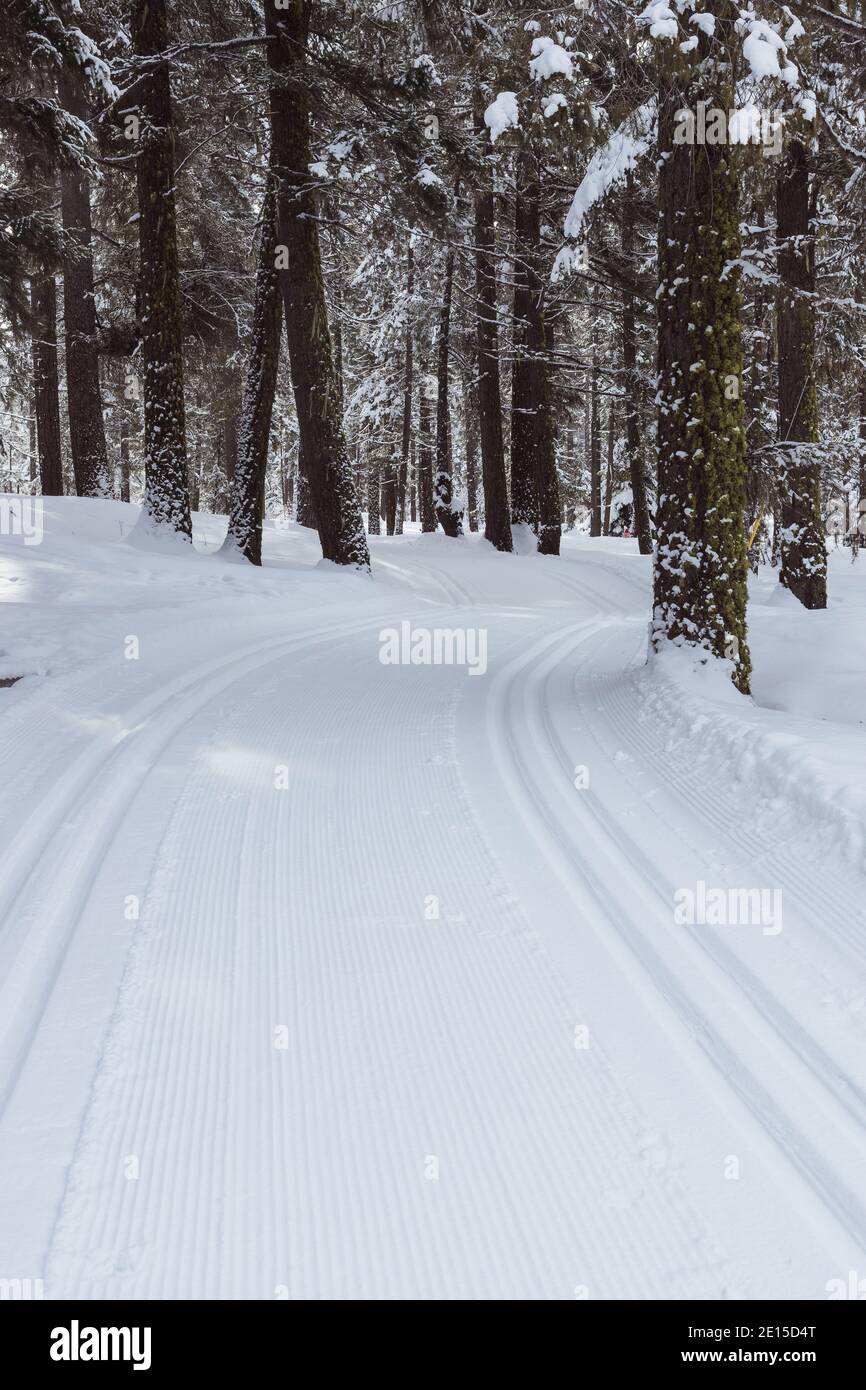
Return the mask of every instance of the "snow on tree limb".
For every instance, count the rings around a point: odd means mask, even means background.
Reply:
[[[564,224],[565,237],[573,239],[579,238],[586,215],[633,168],[655,139],[657,120],[657,100],[653,98],[631,113],[593,156],[582,180],[576,191]]]

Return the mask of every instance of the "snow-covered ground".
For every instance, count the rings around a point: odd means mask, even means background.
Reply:
[[[566,538],[561,559],[497,555],[477,539],[374,538],[372,579],[317,564],[316,537],[295,527],[268,530],[261,572],[216,555],[224,520],[196,517],[197,554],[151,554],[126,543],[136,511],[120,504],[47,500],[43,544],[0,539],[0,677],[24,677],[0,692],[0,912],[0,1278],[43,1278],[46,1297],[802,1297],[819,1299],[866,1265],[866,564],[833,553],[829,611],[807,615],[762,574],[751,607],[755,702],[676,654],[645,667],[650,568],[630,541]],[[441,629],[456,633],[473,665],[390,664],[380,658]]]

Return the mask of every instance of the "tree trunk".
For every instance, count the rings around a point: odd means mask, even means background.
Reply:
[[[467,505],[469,530],[474,533],[478,531],[477,492],[479,442],[478,419],[477,382],[469,370],[464,376],[464,399],[466,462]]]
[[[592,537],[600,537],[602,528],[601,509],[601,444],[600,399],[597,290],[593,294],[592,312],[593,316],[592,341],[592,366],[590,420],[590,504],[591,508],[590,533]]]
[[[633,503],[633,528],[638,540],[639,554],[650,555],[653,548],[641,443],[641,432],[638,405],[639,386],[636,369],[637,353],[634,296],[625,289],[622,304],[622,346],[625,398],[625,436]],[[630,172],[626,177],[621,234],[623,257],[626,262],[627,273],[631,273],[634,248],[634,203],[633,176]]]
[[[608,411],[607,430],[607,454],[605,480],[602,534],[607,537],[610,533],[611,511],[613,488],[614,450],[615,437],[614,432],[614,412],[611,404]]]
[[[431,533],[436,531],[437,525],[434,503],[433,482],[433,446],[431,428],[431,415],[429,390],[431,379],[422,366],[420,381],[419,404],[419,445],[418,474],[419,506],[422,532]]]
[[[538,551],[544,554],[559,554],[561,539],[561,509],[549,375],[549,354],[551,329],[545,318],[540,217],[540,187],[534,179],[527,184],[525,195],[527,273],[529,294],[526,343],[531,365],[531,404],[533,412],[532,479],[538,530]]]
[[[379,535],[381,531],[380,506],[380,466],[378,457],[373,448],[367,448],[367,509],[368,517],[367,530],[370,535]]]
[[[417,451],[415,438],[413,438],[410,450],[410,475],[409,486],[410,508],[410,519],[412,523],[417,523],[417,476],[416,457]]]
[[[513,525],[537,526],[537,501],[534,476],[535,410],[533,399],[533,366],[528,346],[530,301],[527,201],[522,188],[524,167],[521,163],[515,192],[514,281],[512,302],[513,334],[512,386],[511,399],[511,515]]]
[[[232,507],[224,550],[236,550],[254,565],[261,565],[262,536],[269,437],[278,370],[282,313],[278,272],[276,268],[276,206],[275,181],[271,172],[268,180],[263,206],[250,350],[238,434],[238,446],[232,493]]]
[[[475,192],[475,217],[476,323],[479,382],[478,390],[483,489],[485,502],[485,538],[499,550],[511,552],[512,543],[502,429],[496,284],[494,196],[490,178],[485,172],[482,185]],[[484,140],[487,136],[480,95],[475,94],[475,132]]]
[[[64,268],[64,309],[65,353],[70,443],[76,490],[79,496],[110,497],[112,492],[110,481],[101,396],[92,250],[92,227],[89,180],[77,169],[66,167],[60,171],[61,206],[64,230],[78,253],[67,258]],[[58,71],[58,91],[61,103],[70,114],[86,125],[88,112],[80,75],[62,64]]]
[[[136,530],[173,532],[191,542],[191,522],[188,491],[184,396],[183,340],[174,189],[174,138],[168,65],[162,62],[141,78],[135,88],[141,122],[137,171],[139,222],[141,347],[143,367],[145,491],[141,516]],[[140,56],[163,53],[169,44],[165,0],[135,0],[132,23],[134,51]]]
[[[815,373],[815,331],[813,302],[814,280],[809,250],[811,242],[808,165],[805,144],[793,139],[777,176],[777,225],[779,286],[777,312],[778,341],[779,436],[782,477],[780,482],[782,519],[780,580],[808,610],[826,608],[826,546],[822,522],[820,466],[817,453],[818,431]]]
[[[714,38],[701,34],[699,51],[685,75],[671,62],[664,65],[660,86],[659,145],[661,156],[659,188],[658,481],[659,500],[652,645],[657,651],[665,641],[686,642],[733,663],[735,685],[748,692],[750,661],[746,640],[745,443],[741,394],[742,361],[738,275],[731,265],[740,255],[736,148],[725,144],[674,144],[677,110],[696,110],[699,99],[726,112],[735,105],[733,80],[727,58],[735,48],[731,0],[718,0]]]
[[[440,312],[437,357],[437,417],[436,440],[436,473],[434,485],[434,505],[437,518],[447,536],[455,538],[462,534],[462,512],[453,505],[453,493],[449,385],[450,322],[455,253],[452,247],[446,255],[442,305]]]
[[[395,460],[392,454],[389,454],[382,469],[381,490],[381,509],[387,535],[391,536],[395,535],[397,514],[397,492],[399,468],[399,460]]]
[[[396,532],[402,535],[404,527],[407,483],[411,438],[414,357],[413,352],[413,330],[414,258],[413,249],[410,242],[407,253],[407,311],[404,356],[403,407],[402,417],[401,450],[397,494]],[[414,499],[413,495],[411,520],[415,520]]]
[[[296,517],[297,523],[308,529],[317,529],[316,512],[306,467],[302,443],[299,439],[297,467],[297,494]]]
[[[130,494],[129,415],[125,401],[121,401],[119,408],[120,418],[119,422],[120,434],[119,448],[120,456],[120,502],[130,503]]]
[[[34,408],[36,419],[41,493],[45,496],[62,496],[64,491],[62,459],[56,324],[56,283],[53,275],[35,277],[31,282],[31,307],[34,324],[32,346]]]
[[[278,179],[277,218],[279,243],[287,249],[288,268],[280,267],[292,379],[306,474],[310,488],[324,558],[340,564],[369,569],[369,555],[344,432],[327,315],[315,201],[308,170],[312,159],[309,110],[310,75],[306,71],[310,0],[265,1],[267,56],[271,71],[270,112],[273,160]]]

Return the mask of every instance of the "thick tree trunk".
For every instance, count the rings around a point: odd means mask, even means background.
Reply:
[[[92,227],[89,180],[79,170],[64,168],[60,172],[61,205],[64,230],[75,247],[76,255],[68,257],[64,269],[64,310],[65,350],[70,444],[76,489],[79,496],[111,497],[111,490],[101,397],[92,251]],[[86,124],[88,112],[80,76],[65,66],[58,68],[58,91],[61,103],[69,113]]]
[[[447,535],[455,539],[462,534],[462,512],[454,505],[452,468],[449,381],[450,326],[455,253],[452,247],[446,255],[442,305],[440,311],[437,356],[437,417],[436,440],[436,472],[434,484],[434,506],[438,521]]]
[[[297,467],[297,490],[296,521],[302,526],[309,529],[317,529],[316,512],[306,467],[302,444],[299,440]],[[376,534],[378,534],[378,504],[377,507],[377,525]],[[377,473],[377,498],[378,496],[378,471]]]
[[[650,555],[653,550],[641,440],[641,431],[638,404],[639,386],[636,373],[637,349],[634,296],[625,289],[622,304],[622,350],[625,387],[625,436],[633,503],[633,528],[638,540],[640,554]],[[621,234],[623,256],[630,271],[634,249],[634,205],[633,176],[630,172],[626,177]]]
[[[780,483],[782,522],[780,580],[808,610],[827,607],[827,560],[822,518],[820,467],[817,451],[818,429],[815,372],[814,282],[810,254],[809,176],[805,144],[793,139],[777,177],[777,226],[779,287],[777,311],[778,341],[779,437],[782,476]]]
[[[500,381],[496,282],[494,196],[489,177],[482,175],[484,181],[475,193],[475,217],[476,323],[479,382],[478,390],[483,489],[485,502],[485,536],[499,551],[512,551],[512,542],[503,441]],[[480,95],[475,96],[475,130],[485,141],[487,136]]]
[[[735,685],[748,692],[750,661],[746,640],[745,442],[740,384],[742,372],[738,275],[731,267],[740,254],[736,147],[718,144],[674,144],[677,110],[695,110],[700,99],[726,112],[735,105],[731,71],[723,57],[734,51],[731,3],[721,0],[716,9],[715,37],[700,36],[699,68],[684,76],[673,67],[663,73],[660,88],[659,145],[662,161],[659,174],[658,415],[658,528],[654,584],[653,647],[658,650],[666,641],[685,642],[733,662]]]
[[[419,493],[419,507],[422,532],[431,533],[436,531],[437,525],[434,503],[433,480],[433,444],[431,428],[430,378],[423,365],[420,377],[419,405],[418,489]]]
[[[140,308],[143,368],[145,495],[137,529],[174,532],[191,542],[191,523],[188,488],[185,419],[182,322],[174,192],[174,137],[168,64],[157,64],[135,87],[140,119],[139,156],[137,162],[140,264]],[[164,52],[168,45],[166,0],[135,0],[132,25],[135,54],[150,55]]]
[[[308,170],[312,159],[308,94],[311,77],[305,73],[311,0],[265,1],[268,62],[271,70],[270,109],[273,160],[278,180],[277,217],[279,243],[288,249],[288,268],[280,270],[293,386],[304,459],[324,558],[339,564],[369,568],[369,555],[342,423],[339,394],[327,317],[315,199]]]
[[[407,310],[404,355],[403,400],[400,460],[397,493],[396,532],[402,535],[404,527],[407,483],[411,438],[414,363],[413,338],[414,253],[410,242],[407,252]],[[411,520],[415,520],[413,496]]]
[[[56,324],[56,284],[53,274],[31,280],[31,306],[34,326],[32,344],[34,410],[36,419],[41,493],[46,496],[62,496],[64,492],[62,459]]]
[[[269,437],[278,370],[282,312],[278,272],[275,264],[276,232],[276,195],[274,178],[270,173],[263,203],[251,340],[238,436],[238,450],[232,490],[232,507],[224,550],[236,550],[253,564],[260,566]]]

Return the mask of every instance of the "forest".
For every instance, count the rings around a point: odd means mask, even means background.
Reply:
[[[141,526],[192,538],[192,510],[228,515],[227,547],[260,564],[262,517],[278,513],[317,529],[324,558],[366,568],[365,530],[400,535],[407,519],[454,537],[479,529],[498,551],[512,549],[512,526],[530,528],[541,554],[558,554],[561,534],[588,519],[590,535],[636,534],[643,554],[656,542],[655,640],[682,637],[721,656],[736,650],[736,683],[747,690],[746,570],[764,557],[807,609],[827,602],[823,535],[834,526],[859,539],[858,500],[866,494],[866,378],[863,299],[865,11],[860,4],[738,6],[653,3],[642,10],[614,0],[538,10],[525,5],[282,3],[98,5],[11,0],[2,22],[4,178],[0,252],[4,306],[3,465],[8,491],[142,501]]]
[[[866,342],[866,0],[196,0],[3,0],[0,4],[0,1016],[0,1289],[42,1286],[53,1299],[808,1299],[848,1297],[866,1260],[862,1158],[866,1115]]]

